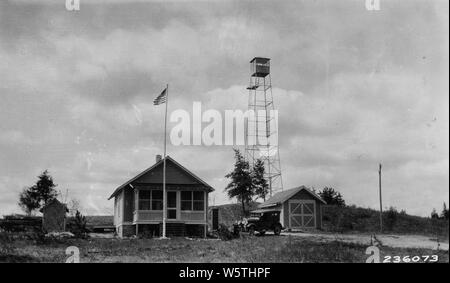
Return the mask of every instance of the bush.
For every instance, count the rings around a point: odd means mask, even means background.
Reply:
[[[323,226],[324,230],[332,232],[369,232],[371,233],[380,231],[379,214],[377,210],[352,206],[343,207],[331,206],[323,206]],[[405,234],[414,234],[438,236],[443,239],[448,238],[448,232],[449,222],[442,219],[434,219],[424,217],[409,215],[404,212],[398,212],[395,208],[391,208],[383,212],[383,222],[384,230],[396,233]]]
[[[431,218],[434,219],[439,219],[439,215],[436,210],[437,209],[433,209],[433,211],[431,213]]]
[[[12,244],[13,240],[13,236],[11,232],[4,231],[0,231],[0,254],[12,254],[14,251],[15,250]]]
[[[88,233],[89,231],[87,227],[87,222],[85,216],[83,216],[77,209],[75,216],[75,217],[72,222],[69,226],[70,232],[71,232],[78,238],[82,238],[84,239],[88,237]]]
[[[392,231],[397,222],[398,216],[399,214],[395,207],[390,207],[389,210],[383,213],[383,225],[387,230]]]
[[[19,215],[6,215],[0,222],[0,229],[11,232],[33,232],[41,230],[42,224],[42,217],[38,217]]]
[[[217,229],[218,235],[220,239],[225,241],[233,239],[233,234],[228,228],[228,227],[223,224],[220,224],[218,230]]]
[[[323,210],[323,214],[324,228],[329,231],[335,232],[356,231],[365,231],[368,225],[367,224],[372,222],[374,211],[361,208],[354,206],[344,207],[331,205],[333,206],[325,206]]]

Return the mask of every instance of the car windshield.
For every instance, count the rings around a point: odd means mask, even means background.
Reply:
[[[260,218],[262,220],[268,220],[270,218],[270,214],[268,213],[263,214]]]

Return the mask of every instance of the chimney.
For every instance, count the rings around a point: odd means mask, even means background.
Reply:
[[[157,154],[156,157],[156,163],[162,160],[162,156],[159,154]]]

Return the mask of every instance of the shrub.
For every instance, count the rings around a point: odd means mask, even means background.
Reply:
[[[436,210],[437,209],[433,209],[433,211],[431,213],[431,218],[434,219],[439,219],[439,216]]]
[[[224,241],[233,239],[233,235],[232,232],[229,231],[228,227],[223,224],[220,224],[218,230],[217,230],[219,238]]]
[[[13,237],[11,232],[4,231],[0,231],[0,254],[11,254],[14,252],[14,248],[12,244],[13,240]]]
[[[390,207],[387,211],[383,213],[383,220],[385,228],[387,228],[387,230],[392,231],[397,221],[399,212],[394,207]]]
[[[379,232],[380,227],[379,218],[379,211],[372,209],[353,206],[340,207],[327,205],[323,207],[323,226],[326,231],[335,232],[348,232],[352,231],[359,232]],[[449,222],[442,219],[432,219],[429,217],[424,217],[409,215],[404,212],[397,212],[396,208],[392,208],[383,212],[383,222],[384,230],[404,234],[416,234],[437,236],[444,238],[448,238],[448,232]]]
[[[70,231],[78,238],[86,238],[88,237],[88,233],[89,231],[87,227],[87,222],[85,216],[83,216],[77,209],[74,220],[73,221],[70,226]]]

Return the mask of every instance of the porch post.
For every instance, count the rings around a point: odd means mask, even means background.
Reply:
[[[139,190],[138,188],[134,188],[134,192],[135,198],[134,202],[135,202],[134,206],[133,217],[135,217],[136,227],[136,237],[138,237],[138,230],[139,212],[138,214],[139,208]]]

